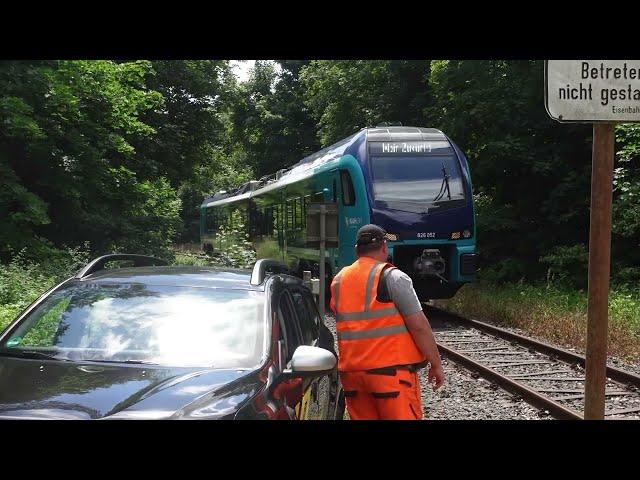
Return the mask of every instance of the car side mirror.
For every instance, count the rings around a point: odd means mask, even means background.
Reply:
[[[337,362],[335,355],[330,351],[323,348],[304,345],[297,347],[287,368],[282,372],[283,380],[302,377],[311,377],[322,376],[330,373],[335,369]]]

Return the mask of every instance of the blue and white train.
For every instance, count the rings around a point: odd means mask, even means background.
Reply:
[[[470,171],[465,155],[449,137],[437,129],[412,127],[378,127],[362,129],[355,134],[301,160],[291,168],[246,184],[231,192],[220,192],[204,200],[201,206],[201,242],[204,249],[219,249],[221,244],[217,241],[219,229],[238,223],[245,228],[260,257],[279,257],[298,273],[308,269],[318,272],[319,250],[308,247],[306,240],[306,217],[308,205],[315,202],[335,202],[339,206],[338,247],[327,249],[325,262],[328,278],[355,260],[354,245],[357,231],[363,224],[374,223],[386,229],[391,262],[411,276],[421,300],[451,298],[463,284],[474,280],[477,267],[475,218]]]

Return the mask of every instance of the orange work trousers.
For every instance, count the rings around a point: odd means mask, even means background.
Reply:
[[[373,373],[368,371],[340,372],[341,380],[345,395],[346,405],[351,420],[417,420],[422,419],[422,407],[418,374],[404,369],[385,368],[383,373]]]

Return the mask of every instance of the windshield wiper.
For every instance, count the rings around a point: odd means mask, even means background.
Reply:
[[[88,359],[82,359],[77,362],[86,362],[109,363],[116,363],[135,364],[154,365],[158,365],[158,363],[148,361],[140,360],[130,360],[132,359],[124,360],[118,360]]]
[[[68,362],[73,360],[64,357],[60,357],[40,351],[32,350],[25,350],[18,349],[14,350],[6,350],[0,351],[0,355],[19,358],[29,358],[46,359],[58,361],[66,361]]]
[[[440,201],[443,197],[446,191],[449,200],[451,200],[451,196],[450,192],[449,181],[450,175],[448,175],[446,168],[443,161],[442,166],[443,180],[439,192],[433,200],[433,202]]]

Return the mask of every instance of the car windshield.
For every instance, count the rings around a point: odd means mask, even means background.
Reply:
[[[375,200],[381,202],[408,202],[437,203],[464,199],[464,192],[460,169],[456,158],[451,155],[425,155],[421,156],[371,156],[371,163],[374,193]],[[448,191],[444,178],[445,172],[448,177]]]
[[[263,352],[266,326],[263,293],[241,290],[131,284],[76,284],[55,292],[25,318],[0,345],[0,352],[6,355],[24,356],[38,354],[39,358],[48,355],[60,359],[112,362],[150,363],[172,366],[191,366],[221,368],[252,368],[261,362]]]

